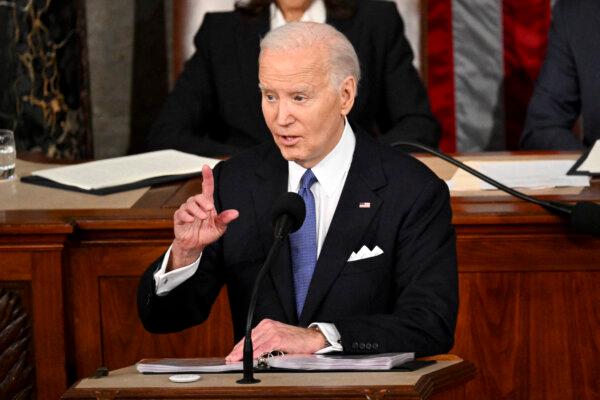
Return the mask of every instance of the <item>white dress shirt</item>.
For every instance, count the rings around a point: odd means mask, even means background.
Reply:
[[[317,234],[317,257],[319,256],[322,246],[330,225],[342,191],[352,159],[356,140],[352,129],[346,120],[342,135],[338,143],[330,153],[315,166],[311,169],[317,180],[312,186],[311,189],[315,199]],[[300,186],[300,181],[306,170],[302,167],[291,160],[288,164],[288,191],[298,193]]]
[[[300,20],[300,21],[307,22],[326,23],[326,9],[323,0],[314,0],[309,7],[304,13]],[[289,21],[286,21],[280,9],[276,5],[274,1],[270,7],[270,29],[272,30],[284,25]]]

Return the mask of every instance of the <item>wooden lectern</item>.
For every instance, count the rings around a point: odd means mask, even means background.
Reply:
[[[408,399],[432,399],[453,398],[453,390],[460,390],[466,382],[475,376],[475,365],[457,357],[455,359],[438,361],[434,364],[415,371],[327,372],[262,372],[256,374],[262,382],[254,385],[244,385],[236,384],[236,380],[241,376],[241,372],[211,374],[201,374],[201,379],[192,383],[174,383],[169,380],[169,374],[151,375],[142,375],[132,366],[110,372],[108,376],[99,378],[87,378],[78,382],[63,395],[62,399],[184,399],[263,399],[267,398],[286,399]]]

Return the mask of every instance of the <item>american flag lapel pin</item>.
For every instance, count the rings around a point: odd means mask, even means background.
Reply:
[[[371,207],[371,203],[369,202],[359,202],[359,208],[369,208]]]

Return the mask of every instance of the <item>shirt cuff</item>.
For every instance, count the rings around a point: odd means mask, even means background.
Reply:
[[[309,327],[310,328],[318,327],[319,331],[324,335],[326,339],[329,344],[329,346],[315,352],[314,354],[323,354],[342,351],[343,349],[341,342],[341,336],[335,325],[331,323],[326,323],[316,322],[310,324]]]
[[[159,296],[164,296],[188,279],[196,272],[201,258],[201,255],[191,264],[165,273],[172,246],[171,245],[163,258],[161,266],[154,274],[154,277],[156,289],[156,294]]]

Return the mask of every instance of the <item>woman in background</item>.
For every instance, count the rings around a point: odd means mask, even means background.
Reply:
[[[262,116],[258,77],[259,41],[267,32],[288,22],[297,20],[328,23],[346,35],[358,53],[362,74],[355,106],[349,116],[350,124],[356,124],[387,143],[399,140],[410,140],[437,147],[440,135],[439,125],[431,113],[426,91],[412,63],[413,54],[403,32],[403,23],[394,2],[363,0],[252,0],[237,3],[234,12],[207,13],[194,40],[196,52],[186,63],[184,68],[146,140],[147,150],[171,148],[207,156],[228,156],[254,145],[272,139]]]

